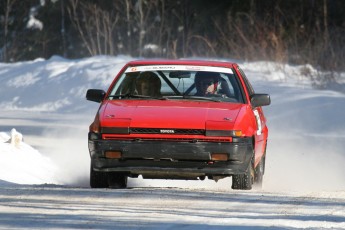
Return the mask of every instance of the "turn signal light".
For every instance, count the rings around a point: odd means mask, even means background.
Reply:
[[[117,159],[121,159],[122,157],[122,153],[119,151],[106,151],[105,153],[105,157],[108,158]]]
[[[228,154],[226,153],[212,153],[211,156],[211,160],[216,161],[228,161]]]
[[[233,136],[237,137],[241,137],[242,135],[242,131],[240,130],[233,130],[232,133]]]

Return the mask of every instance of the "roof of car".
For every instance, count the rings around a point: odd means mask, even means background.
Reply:
[[[187,59],[183,60],[179,59],[143,59],[141,60],[137,60],[129,62],[127,65],[131,66],[146,65],[189,65],[206,66],[210,66],[223,67],[230,68],[237,64],[233,62],[219,61],[199,60],[191,60]]]

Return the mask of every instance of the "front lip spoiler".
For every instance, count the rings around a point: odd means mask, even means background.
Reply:
[[[158,175],[154,178],[169,179],[171,175],[179,175],[184,178],[192,175],[195,177],[199,177],[215,175],[223,175],[228,176],[236,174],[242,174],[246,172],[248,165],[250,161],[240,162],[236,161],[220,162],[212,162],[212,164],[208,164],[207,162],[187,161],[180,161],[176,162],[162,161],[134,160],[120,162],[119,160],[99,159],[94,159],[92,164],[95,171],[110,172],[121,172],[133,177],[135,177],[139,175],[143,175],[143,177],[149,177],[146,175]]]

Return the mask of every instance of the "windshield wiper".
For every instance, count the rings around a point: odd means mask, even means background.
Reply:
[[[216,102],[221,102],[222,100],[222,98],[220,97],[214,97],[198,96],[192,96],[184,95],[183,98],[186,99],[201,100],[211,101]]]
[[[125,93],[127,94],[121,94],[109,95],[108,98],[112,98],[113,99],[117,98],[118,99],[127,98],[131,98],[137,96],[129,93]]]
[[[165,98],[172,99],[186,99],[199,100],[203,100],[217,102],[221,102],[222,100],[222,98],[218,97],[210,97],[196,96],[185,95],[181,96],[169,96]]]
[[[116,99],[133,98],[150,99],[166,100],[166,98],[159,97],[155,97],[144,95],[140,95],[128,93],[124,94],[119,94],[113,95],[109,95],[108,98]]]

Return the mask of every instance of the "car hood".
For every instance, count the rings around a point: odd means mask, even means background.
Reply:
[[[173,100],[169,101],[153,100],[111,100],[104,103],[100,109],[101,125],[107,127],[124,127],[147,128],[174,128],[205,129],[208,125],[210,129],[228,129],[233,126],[240,111],[244,105],[236,103],[209,102],[199,101],[177,101]]]

